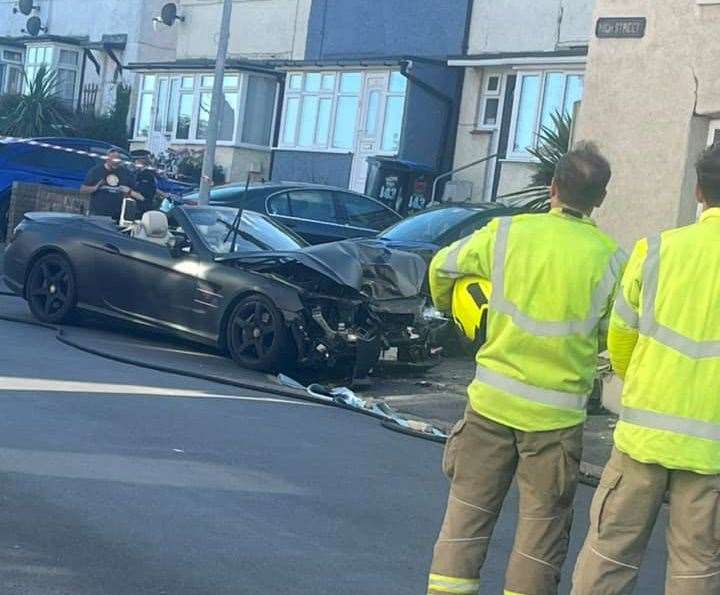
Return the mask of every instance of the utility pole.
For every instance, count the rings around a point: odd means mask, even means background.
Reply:
[[[226,58],[228,49],[233,0],[223,0],[223,5],[214,76],[214,83],[207,131],[206,146],[204,155],[199,195],[199,204],[208,205],[210,198],[210,191],[215,161],[215,157],[221,112],[224,100],[223,85]]]

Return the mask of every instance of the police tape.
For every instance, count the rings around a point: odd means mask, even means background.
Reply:
[[[43,141],[29,138],[15,137],[0,135],[0,144],[18,144],[18,143],[50,149],[72,154],[76,154],[106,161],[110,160],[109,153],[113,152],[112,148],[105,153],[101,153],[57,145]],[[168,170],[145,165],[143,169],[162,174],[167,174]],[[135,166],[134,160],[118,159],[113,160],[128,166]],[[122,150],[118,148],[116,152],[122,155]]]

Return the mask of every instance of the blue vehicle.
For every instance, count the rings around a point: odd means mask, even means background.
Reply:
[[[97,159],[85,155],[32,145],[22,142],[0,142],[0,238],[4,237],[11,192],[13,182],[23,182],[41,184],[72,189],[80,188],[88,171],[98,163]],[[117,149],[128,162],[132,160],[128,152],[103,141],[75,138],[37,138],[33,140],[65,148],[91,152],[104,155],[112,148]],[[163,176],[158,176],[158,191],[180,195],[192,191],[195,187],[189,184],[171,180]]]

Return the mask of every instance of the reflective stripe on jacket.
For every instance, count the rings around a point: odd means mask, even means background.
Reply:
[[[473,410],[495,421],[525,431],[544,431],[574,426],[584,421],[587,398],[592,388],[596,368],[601,322],[609,314],[626,258],[615,242],[596,228],[592,220],[554,210],[547,214],[532,214],[496,219],[483,229],[439,252],[430,266],[430,288],[437,307],[445,312],[450,310],[453,284],[458,278],[477,275],[492,283],[486,344],[478,351],[476,376],[468,390]]]
[[[666,232],[638,243],[631,257],[611,318],[609,343],[614,366],[625,378],[621,417],[615,432],[615,442],[619,449],[638,461],[707,474],[720,474],[720,284],[720,207],[705,211],[698,224]]]

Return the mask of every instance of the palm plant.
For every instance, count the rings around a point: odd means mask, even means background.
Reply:
[[[43,65],[38,69],[34,78],[30,79],[24,73],[27,90],[25,94],[8,97],[2,102],[3,108],[0,112],[0,134],[19,137],[57,136],[65,133],[70,127],[72,112],[59,97],[58,92],[59,82],[57,72],[49,70]]]
[[[552,124],[542,126],[538,136],[538,143],[536,148],[530,148],[529,152],[537,161],[536,170],[531,179],[531,186],[535,187],[542,186],[550,186],[553,178],[556,166],[560,158],[567,153],[569,149],[572,126],[572,116],[563,112],[557,111],[551,115]]]

